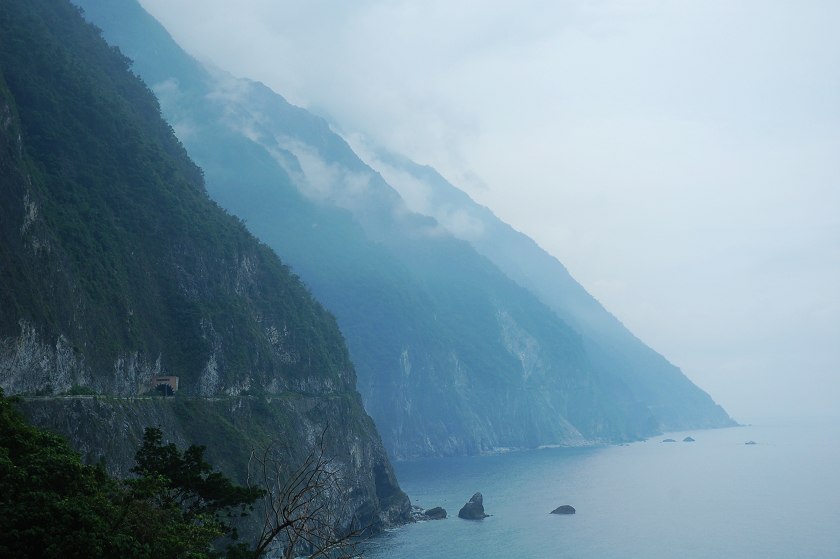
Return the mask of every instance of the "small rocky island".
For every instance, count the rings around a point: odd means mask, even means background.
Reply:
[[[490,515],[485,514],[483,504],[483,497],[480,492],[476,492],[464,506],[460,510],[458,514],[459,518],[471,520],[480,520]]]
[[[424,512],[426,519],[430,520],[434,520],[445,519],[447,516],[447,511],[443,508],[438,506],[427,510]]]
[[[438,520],[447,518],[447,511],[441,507],[434,507],[430,509],[424,509],[421,507],[412,505],[411,520],[417,522],[433,520]]]
[[[695,439],[690,436],[688,436],[683,439],[683,442],[695,442]]]
[[[667,438],[661,441],[664,443],[672,443],[676,442],[675,439],[669,438]]]
[[[562,505],[551,511],[550,515],[551,514],[556,514],[563,515],[574,514],[576,513],[576,509],[570,505]]]

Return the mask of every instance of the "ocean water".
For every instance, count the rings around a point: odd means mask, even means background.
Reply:
[[[400,483],[415,504],[424,507],[443,506],[450,515],[444,520],[414,523],[385,533],[368,544],[364,556],[371,559],[617,558],[840,558],[840,426],[836,423],[769,423],[726,429],[672,433],[630,445],[572,449],[556,448],[477,457],[427,460],[395,464]],[[483,492],[485,511],[491,516],[479,522],[457,519],[458,509],[477,491]],[[548,512],[565,503],[578,509],[575,515],[552,515]],[[665,437],[675,438],[677,443],[661,443]],[[697,440],[692,443],[680,442],[689,435]]]

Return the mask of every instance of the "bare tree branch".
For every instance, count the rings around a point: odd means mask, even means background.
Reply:
[[[289,461],[282,456],[280,443],[274,442],[259,451],[252,451],[248,467],[248,486],[256,485],[265,490],[262,503],[263,526],[254,551],[254,557],[262,557],[270,548],[282,549],[284,559],[293,559],[297,553],[305,553],[311,558],[346,559],[360,557],[357,546],[366,530],[360,526],[346,498],[339,469],[327,452],[326,441],[328,426],[321,432],[316,443],[299,466],[291,471],[286,465]]]

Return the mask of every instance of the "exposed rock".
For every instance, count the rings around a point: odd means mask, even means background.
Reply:
[[[744,443],[746,445],[753,445],[758,444],[754,441],[751,440]]]
[[[429,519],[426,518],[426,511],[423,507],[419,507],[416,505],[411,505],[411,522],[422,522]]]
[[[667,438],[662,441],[664,443],[672,443],[677,442],[673,439],[671,438]]]
[[[284,477],[311,458],[323,440],[330,479],[341,480],[342,503],[334,528],[345,532],[352,523],[376,529],[407,522],[411,504],[400,489],[377,432],[357,393],[354,367],[335,320],[313,297],[298,277],[239,222],[207,197],[201,170],[190,160],[168,124],[158,117],[156,98],[69,2],[17,2],[3,2],[0,28],[0,386],[8,395],[32,395],[19,406],[31,423],[66,437],[87,463],[103,462],[110,473],[129,476],[145,427],[160,427],[167,440],[182,447],[192,443],[207,447],[207,460],[237,483],[246,483],[251,452],[271,448],[271,467]],[[178,398],[145,398],[154,376],[179,375]],[[49,244],[49,251],[29,250],[31,240]],[[34,49],[49,56],[16,57],[16,53]],[[21,133],[28,148],[20,158]]]
[[[193,443],[207,446],[207,460],[237,483],[245,483],[247,474],[244,467],[253,449],[252,433],[284,433],[289,464],[293,467],[305,460],[318,434],[323,433],[328,421],[330,427],[326,434],[327,445],[334,451],[332,465],[346,482],[342,486],[347,490],[346,523],[353,517],[376,530],[405,523],[410,520],[410,503],[400,488],[380,442],[365,434],[373,431],[372,422],[331,422],[331,418],[347,417],[346,403],[341,399],[328,399],[315,395],[295,395],[268,399],[251,396],[212,399],[160,398],[120,398],[103,396],[51,397],[25,398],[16,405],[32,424],[66,437],[87,463],[102,462],[108,472],[116,477],[128,477],[145,427],[154,426],[160,427],[169,442],[183,448]],[[240,534],[251,534],[263,526],[240,524]],[[283,426],[291,423],[298,427],[294,431]],[[258,520],[253,515],[243,521],[247,523]],[[319,414],[306,413],[319,409]]]
[[[485,514],[483,504],[483,497],[480,492],[476,492],[464,506],[460,510],[458,514],[459,518],[473,520],[482,519],[490,515]]]
[[[415,505],[411,505],[410,517],[412,521],[417,522],[421,521],[426,520],[425,515],[425,510],[421,507]]]
[[[695,439],[690,436],[688,436],[683,439],[683,442],[695,442]]]
[[[411,516],[412,521],[416,522],[444,519],[448,516],[446,510],[441,507],[434,507],[430,509],[424,509],[418,506],[412,505]]]
[[[559,514],[563,515],[570,514],[576,514],[576,509],[570,505],[562,505],[551,511],[551,514]]]

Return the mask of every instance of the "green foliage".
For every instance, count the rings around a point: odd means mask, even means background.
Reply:
[[[213,544],[223,538],[229,556],[241,556],[248,547],[234,542],[237,533],[230,523],[232,518],[246,513],[250,504],[261,495],[262,491],[234,485],[204,461],[204,447],[191,446],[181,453],[173,444],[163,444],[161,430],[147,429],[134,468],[137,478],[121,482],[109,477],[101,466],[82,465],[78,455],[60,438],[28,425],[0,390],[0,514],[4,520],[0,534],[0,557],[169,558],[175,559],[221,557],[224,552],[214,551]]]
[[[164,482],[164,490],[157,493],[162,505],[167,506],[173,505],[181,509],[186,520],[190,521],[201,518],[215,517],[222,513],[230,517],[235,509],[245,512],[247,506],[263,493],[257,489],[237,486],[207,463],[204,458],[205,447],[192,445],[182,452],[173,444],[163,444],[163,434],[159,428],[147,428],[144,434],[143,443],[136,456],[136,465],[132,471],[139,476],[141,480],[150,479]],[[226,524],[221,527],[228,531],[233,528]]]
[[[60,438],[32,427],[25,423],[9,401],[0,390],[0,515],[3,519],[3,528],[0,532],[0,557],[97,557],[134,556],[131,552],[134,542],[130,536],[114,530],[114,519],[119,516],[116,503],[120,501],[123,490],[119,484],[107,476],[101,467],[83,465],[75,452]]]
[[[92,388],[87,386],[83,386],[74,384],[70,389],[64,393],[64,395],[73,396],[92,396],[97,395],[96,390]]]
[[[219,390],[250,377],[252,387],[310,376],[345,382],[352,379],[352,366],[334,319],[317,304],[295,275],[246,231],[241,221],[227,214],[206,196],[202,172],[190,159],[161,114],[155,95],[129,70],[129,61],[116,49],[108,46],[67,0],[0,0],[0,111],[7,107],[14,127],[0,130],[0,146],[21,141],[20,149],[0,150],[0,248],[4,266],[0,270],[0,336],[18,336],[21,318],[34,325],[47,341],[64,334],[93,372],[112,370],[115,359],[136,353],[151,360],[161,356],[161,367],[181,376],[183,392],[197,394],[198,377],[212,355],[218,364]],[[22,236],[25,204],[38,209]],[[92,383],[105,393],[109,389],[105,375]],[[269,338],[268,331],[283,333],[281,338]],[[40,252],[31,250],[36,245],[50,248]]]
[[[223,536],[233,540],[237,540],[237,532],[230,522],[234,517],[247,515],[250,505],[263,493],[259,489],[237,486],[211,466],[204,458],[205,447],[192,445],[182,452],[173,444],[164,444],[161,429],[147,428],[144,434],[143,443],[136,455],[136,465],[132,470],[139,478],[126,481],[129,496],[127,522],[134,531],[142,531],[144,543],[155,550],[153,557],[179,557],[207,550],[212,542]],[[237,551],[241,546],[229,545]]]

